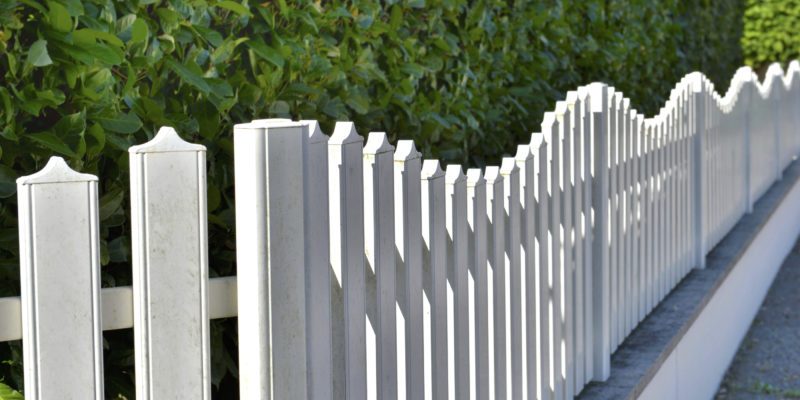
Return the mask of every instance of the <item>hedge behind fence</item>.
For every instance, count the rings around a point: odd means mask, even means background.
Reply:
[[[232,124],[270,116],[319,119],[328,133],[336,120],[353,120],[361,133],[384,129],[393,138],[414,138],[426,155],[476,165],[494,163],[537,130],[542,116],[566,91],[598,79],[614,85],[632,98],[634,106],[650,115],[659,108],[675,83],[687,72],[700,69],[724,87],[740,62],[741,0],[695,1],[622,0],[552,1],[377,1],[268,1],[261,4],[233,1],[175,0],[112,1],[108,0],[0,1],[0,295],[18,295],[15,177],[39,170],[51,154],[62,154],[74,168],[99,175],[103,281],[106,286],[130,284],[127,146],[148,140],[160,125],[172,125],[187,139],[208,146],[211,276],[235,274],[232,181]],[[106,332],[106,385],[109,396],[132,394],[132,340],[130,331]],[[235,321],[214,321],[212,342],[214,389],[228,397],[235,386]],[[0,378],[16,389],[22,386],[19,343],[0,344]]]
[[[762,72],[766,70],[769,63],[777,61],[785,63],[800,57],[800,35],[798,35],[798,26],[800,26],[800,0],[748,0],[744,17],[744,31],[741,43],[746,63]]]

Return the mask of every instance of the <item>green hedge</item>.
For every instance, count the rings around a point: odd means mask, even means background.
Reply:
[[[353,1],[329,0],[316,2],[281,0],[249,4],[245,1],[163,0],[118,1],[104,0],[8,0],[0,3],[0,278],[0,296],[18,294],[15,177],[39,170],[51,154],[62,154],[75,169],[100,175],[103,282],[106,286],[130,284],[127,146],[148,140],[160,125],[172,125],[187,139],[208,146],[208,194],[212,276],[235,274],[231,124],[271,116],[318,119],[329,133],[335,120],[353,120],[361,133],[383,129],[393,138],[414,138],[426,156],[475,165],[494,163],[537,130],[542,117],[566,91],[595,80],[609,82],[632,98],[633,105],[649,114],[656,112],[675,83],[686,73],[699,68],[724,87],[740,62],[742,0],[709,1],[593,0],[562,2],[465,0]],[[106,333],[107,392],[130,396],[132,389],[132,343],[130,330]],[[229,397],[235,387],[235,321],[214,321],[212,343],[214,388]],[[16,388],[22,387],[19,343],[0,344],[0,378]]]
[[[777,61],[785,64],[794,59],[800,58],[800,35],[798,35],[798,26],[800,26],[800,0],[748,0],[744,17],[744,33],[741,40],[745,61],[749,65],[760,71],[765,71],[769,63]]]

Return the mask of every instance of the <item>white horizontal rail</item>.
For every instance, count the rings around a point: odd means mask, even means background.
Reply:
[[[131,286],[121,286],[101,289],[102,327],[103,331],[124,329],[133,327],[133,291]],[[211,278],[208,285],[209,293],[209,307],[208,311],[209,319],[217,319],[237,316],[237,289],[235,276]],[[2,297],[0,301],[0,328],[0,342],[18,340],[22,338],[21,312],[20,297]]]

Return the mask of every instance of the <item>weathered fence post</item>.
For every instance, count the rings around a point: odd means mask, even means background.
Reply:
[[[307,124],[280,121],[262,122],[235,125],[234,130],[236,197],[237,263],[240,392],[243,399],[308,398],[307,378],[308,370],[305,274],[307,259],[307,245],[318,246],[326,244],[311,244],[306,242],[305,227],[305,208],[310,206],[304,192],[304,146],[308,139]]]
[[[706,105],[707,99],[701,75],[696,72],[692,77],[691,86],[695,120],[693,151],[694,170],[693,172],[695,184],[693,188],[694,194],[693,208],[694,212],[695,262],[697,268],[705,268],[706,249],[705,202],[706,181],[705,150],[706,140],[705,142],[707,124],[706,117]]]
[[[591,133],[594,148],[592,153],[591,174],[592,183],[591,194],[594,223],[592,227],[592,289],[594,300],[592,307],[593,325],[592,337],[593,381],[606,381],[610,374],[610,295],[609,238],[608,226],[609,222],[609,138],[609,88],[603,83],[593,83],[588,88]]]
[[[130,148],[132,253],[134,306],[134,338],[136,362],[137,399],[169,398],[174,399],[210,399],[211,388],[208,305],[208,265],[205,146],[184,142],[171,127],[162,127],[150,142]]]
[[[17,179],[23,350],[25,397],[30,400],[51,399],[104,399],[103,380],[103,340],[101,332],[99,240],[97,176],[78,173],[69,168],[61,157],[52,157],[44,168],[37,173]]]

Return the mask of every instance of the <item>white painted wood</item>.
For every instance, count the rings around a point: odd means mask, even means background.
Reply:
[[[340,285],[334,289],[333,324],[334,398],[341,398],[342,393],[347,399],[362,399],[367,397],[365,279],[364,250],[363,171],[362,150],[363,138],[358,135],[352,122],[338,122],[328,143],[329,172],[330,258],[332,269]]]
[[[706,242],[705,228],[704,211],[704,186],[706,185],[704,152],[705,144],[705,126],[706,106],[704,89],[699,79],[692,83],[692,99],[695,115],[693,154],[695,169],[693,172],[695,184],[693,188],[694,196],[693,206],[694,212],[694,226],[695,266],[698,268],[705,268]]]
[[[547,155],[547,144],[543,133],[534,133],[531,137],[530,149],[534,157],[534,179],[536,238],[535,249],[536,253],[535,278],[535,295],[539,305],[536,315],[537,369],[537,395],[539,399],[551,399],[550,390],[550,340],[551,336],[549,327],[550,315],[549,264],[550,253],[548,249],[549,204],[547,183],[549,171],[548,167],[549,163]]]
[[[306,207],[305,215],[306,243],[306,252],[307,333],[309,398],[322,400],[332,398],[333,385],[332,370],[333,365],[332,354],[332,296],[331,291],[334,284],[331,271],[328,240],[329,232],[328,161],[328,136],[322,132],[316,120],[304,120],[300,122],[308,127],[308,139],[305,149],[304,165],[306,169],[304,184]]]
[[[236,195],[237,263],[240,387],[241,397],[246,399],[301,398],[307,397],[307,363],[305,274],[306,264],[306,241],[304,219],[304,144],[308,139],[308,128],[305,124],[280,121],[263,121],[236,125],[234,129]],[[283,322],[273,325],[270,320]]]
[[[364,194],[365,251],[367,263],[367,305],[368,325],[367,352],[369,398],[397,399],[397,366],[395,272],[394,206],[393,157],[394,147],[390,145],[385,132],[371,132],[363,150]]]
[[[507,395],[506,331],[505,296],[505,241],[503,187],[502,178],[498,167],[492,166],[485,169],[486,191],[487,197],[486,206],[488,221],[488,265],[487,274],[489,306],[489,330],[490,383],[491,391],[496,399],[506,399]]]
[[[563,392],[565,398],[574,398],[574,300],[573,296],[574,278],[574,270],[573,209],[572,187],[571,183],[572,175],[573,111],[572,106],[578,97],[575,91],[567,93],[567,100],[556,105],[556,118],[559,127],[560,147],[559,188],[561,200],[561,226],[560,239],[562,248],[561,252],[562,264],[560,273],[561,291],[561,329],[563,341],[562,350],[562,369],[561,373],[564,384]]]
[[[425,296],[423,306],[425,331],[426,383],[426,398],[441,400],[448,398],[447,327],[447,268],[445,176],[439,165],[438,160],[424,160],[421,172],[421,196],[423,252],[423,284]]]
[[[448,285],[447,298],[448,330],[448,376],[450,398],[461,399],[470,397],[470,326],[469,321],[470,301],[468,280],[469,276],[467,259],[470,255],[468,250],[467,185],[466,177],[463,173],[460,165],[448,165],[445,172],[446,196],[447,259],[447,275]]]
[[[572,274],[574,281],[572,300],[573,306],[574,363],[573,367],[574,379],[573,388],[575,394],[580,393],[586,381],[585,340],[586,318],[585,307],[585,265],[584,256],[585,234],[583,213],[584,209],[584,183],[583,166],[585,162],[584,157],[584,132],[586,124],[585,113],[585,107],[586,93],[576,92],[574,102],[570,103],[573,128],[571,151],[571,170],[569,181],[573,196],[571,215],[573,224],[573,231],[574,261]]]
[[[25,397],[29,399],[103,399],[103,342],[101,334],[100,269],[99,257],[97,176],[78,173],[69,168],[61,157],[52,157],[44,168],[37,173],[17,179],[19,227],[21,303]]]
[[[593,145],[592,153],[591,174],[592,183],[591,196],[593,214],[592,237],[592,293],[594,300],[592,307],[592,367],[592,379],[596,381],[606,381],[610,374],[611,337],[610,314],[611,295],[610,291],[609,242],[609,196],[609,179],[610,153],[609,140],[610,114],[609,87],[600,83],[593,83],[589,88],[589,96],[590,126]]]
[[[150,142],[129,148],[131,183],[131,215],[134,310],[134,341],[136,368],[136,395],[138,399],[170,398],[175,399],[210,399],[211,385],[208,304],[208,240],[206,194],[206,169],[205,146],[184,142],[173,128],[163,126]]]
[[[421,155],[410,140],[400,140],[394,155],[395,213],[395,243],[397,254],[397,298],[398,310],[397,314],[398,348],[398,398],[424,399],[424,371],[422,256],[421,199],[420,191]]]
[[[506,325],[506,348],[507,394],[513,399],[521,399],[523,395],[523,360],[524,356],[522,346],[522,286],[521,247],[521,214],[520,191],[520,171],[514,158],[504,157],[499,171],[502,178],[503,193],[505,252],[505,305]]]
[[[471,382],[470,398],[482,400],[490,398],[489,374],[492,367],[489,362],[489,343],[487,263],[488,242],[487,235],[487,225],[488,219],[486,207],[486,185],[480,169],[468,169],[467,174],[467,212],[469,228],[469,256],[467,260],[471,279],[470,298],[470,330],[473,334],[470,345],[470,360]]]
[[[519,173],[520,231],[520,254],[521,310],[521,349],[522,365],[521,382],[522,398],[536,398],[537,394],[536,386],[538,370],[537,317],[539,308],[536,286],[537,279],[536,238],[536,210],[535,161],[530,145],[519,145],[515,156],[515,160]]]
[[[561,320],[563,316],[561,308],[562,302],[562,292],[561,277],[564,266],[562,260],[563,251],[561,237],[562,221],[560,187],[560,167],[561,143],[559,130],[560,128],[555,113],[547,112],[542,123],[542,132],[547,143],[547,157],[549,162],[547,170],[547,186],[549,210],[548,215],[548,221],[549,229],[547,250],[551,253],[548,262],[548,285],[550,296],[550,313],[549,328],[551,337],[549,345],[550,359],[550,390],[554,399],[562,399],[564,391],[563,371],[562,364],[563,360],[562,349],[563,336]]]

